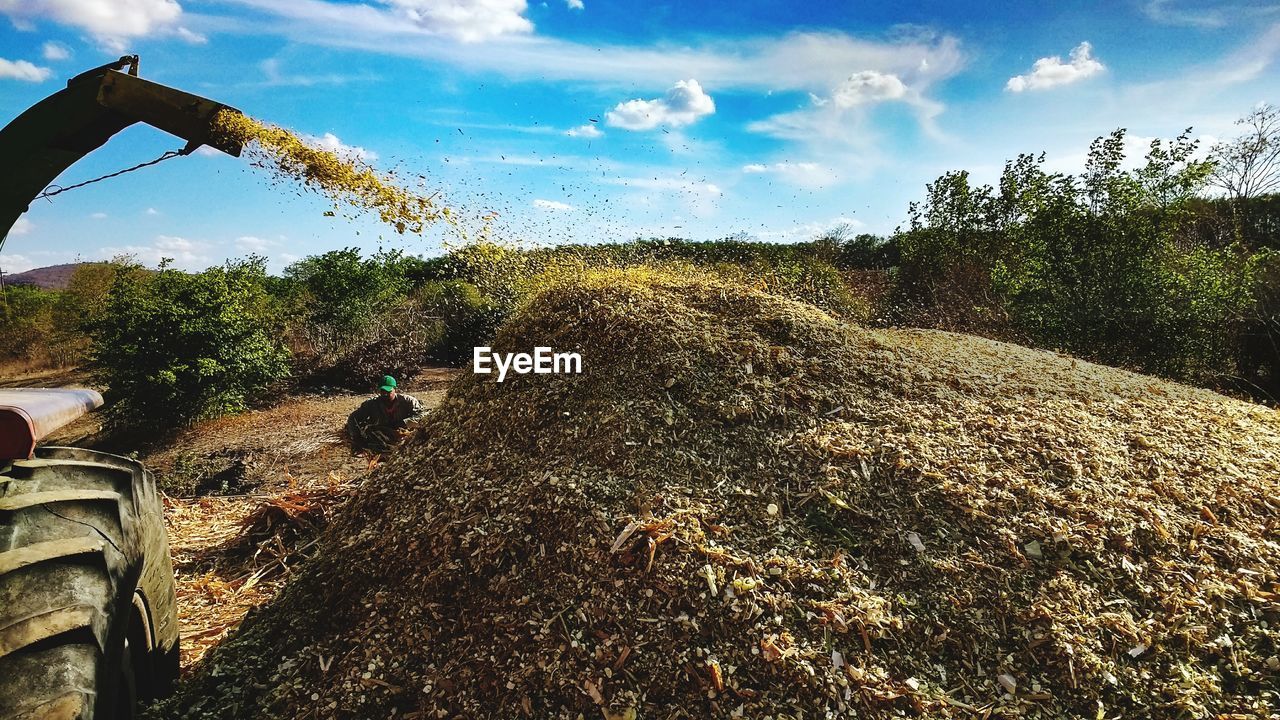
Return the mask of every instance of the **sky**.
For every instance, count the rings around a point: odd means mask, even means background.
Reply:
[[[675,236],[706,240],[735,235],[775,242],[804,241],[842,224],[856,232],[891,233],[930,181],[948,170],[968,170],[980,182],[994,182],[1007,159],[1044,151],[1049,168],[1078,173],[1092,138],[1127,127],[1135,157],[1152,138],[1172,138],[1188,127],[1204,146],[1239,133],[1234,122],[1261,103],[1280,104],[1280,3],[1149,0],[1040,3],[957,0],[938,2],[748,0],[691,2],[610,0],[0,0],[0,125],[62,87],[66,79],[129,52],[141,55],[141,76],[219,101],[366,161],[434,195],[466,218],[471,233],[484,216],[499,239],[535,245]],[[253,253],[267,257],[273,273],[307,255],[350,246],[432,256],[457,239],[439,227],[420,237],[402,237],[370,218],[349,220],[322,199],[274,181],[246,161],[207,150],[35,203],[11,230],[0,255],[0,271],[11,273],[53,264],[128,255],[150,265],[169,257],[178,268],[196,270]],[[143,162],[184,144],[154,128],[136,124],[67,170],[56,182],[65,186]]]

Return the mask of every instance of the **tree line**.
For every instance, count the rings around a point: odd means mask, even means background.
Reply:
[[[129,259],[81,265],[63,292],[9,286],[0,305],[0,362],[36,367],[87,363],[110,390],[114,419],[123,424],[166,427],[246,408],[279,387],[322,383],[365,389],[370,377],[388,373],[408,379],[430,364],[466,362],[472,346],[485,343],[504,318],[541,287],[586,268],[658,265],[695,269],[814,304],[850,322],[963,330],[1275,402],[1280,393],[1280,112],[1263,105],[1241,121],[1243,134],[1204,153],[1189,136],[1153,141],[1138,164],[1125,157],[1123,129],[1094,141],[1081,174],[1049,171],[1043,155],[1022,155],[1008,162],[995,185],[978,185],[963,171],[947,172],[926,186],[923,199],[909,206],[905,225],[889,235],[859,234],[843,225],[807,242],[771,245],[740,236],[702,243],[675,237],[521,250],[488,242],[467,246],[433,258],[346,248],[304,258],[271,277],[262,258],[250,257],[197,273],[142,266]]]

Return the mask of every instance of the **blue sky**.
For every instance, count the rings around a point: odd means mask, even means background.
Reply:
[[[0,122],[4,124],[77,73],[127,52],[140,54],[142,76],[215,99],[367,159],[439,194],[468,217],[498,214],[492,230],[503,238],[529,243],[594,242],[672,235],[706,240],[738,233],[773,242],[803,240],[842,222],[866,232],[890,233],[931,180],[948,169],[966,169],[987,182],[1018,152],[1046,152],[1053,169],[1079,170],[1090,140],[1117,127],[1129,128],[1136,153],[1152,137],[1171,137],[1190,125],[1206,145],[1235,134],[1233,122],[1261,102],[1280,103],[1280,5],[1266,2],[950,2],[887,2],[514,0],[0,0]],[[128,253],[149,264],[165,256],[192,270],[252,252],[268,256],[273,271],[302,256],[350,245],[438,254],[444,232],[403,239],[373,221],[325,217],[326,202],[272,181],[242,160],[202,152],[35,204],[11,232],[0,258],[4,272]],[[58,182],[70,184],[152,158],[182,142],[146,126],[135,126],[68,170]]]

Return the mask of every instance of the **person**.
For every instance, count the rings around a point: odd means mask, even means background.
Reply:
[[[368,399],[352,412],[347,421],[347,432],[355,445],[379,453],[385,453],[399,445],[408,433],[408,424],[421,418],[425,411],[420,401],[412,396],[398,391],[396,378],[386,374],[381,380],[379,396]]]

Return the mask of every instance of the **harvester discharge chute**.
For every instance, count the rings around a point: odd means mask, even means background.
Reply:
[[[116,61],[82,73],[68,81],[67,87],[29,108],[0,131],[0,158],[4,159],[6,171],[0,178],[0,249],[5,235],[28,207],[67,168],[125,128],[141,121],[187,141],[180,154],[188,154],[204,144],[238,157],[242,147],[235,141],[217,137],[212,131],[214,117],[229,106],[138,77],[138,56],[125,56]]]
[[[0,390],[0,718],[75,718],[81,720],[130,720],[141,702],[169,694],[178,674],[178,628],[174,579],[160,502],[152,475],[137,460],[77,448],[35,447],[42,437],[102,403],[100,395],[92,390]],[[65,88],[26,110],[0,131],[0,155],[5,165],[0,177],[0,243],[33,200],[61,192],[49,185],[67,168],[131,124],[143,122],[182,138],[187,144],[173,155],[187,155],[203,144],[239,156],[241,145],[214,134],[214,118],[228,106],[137,77],[138,57],[128,56],[72,78]]]

